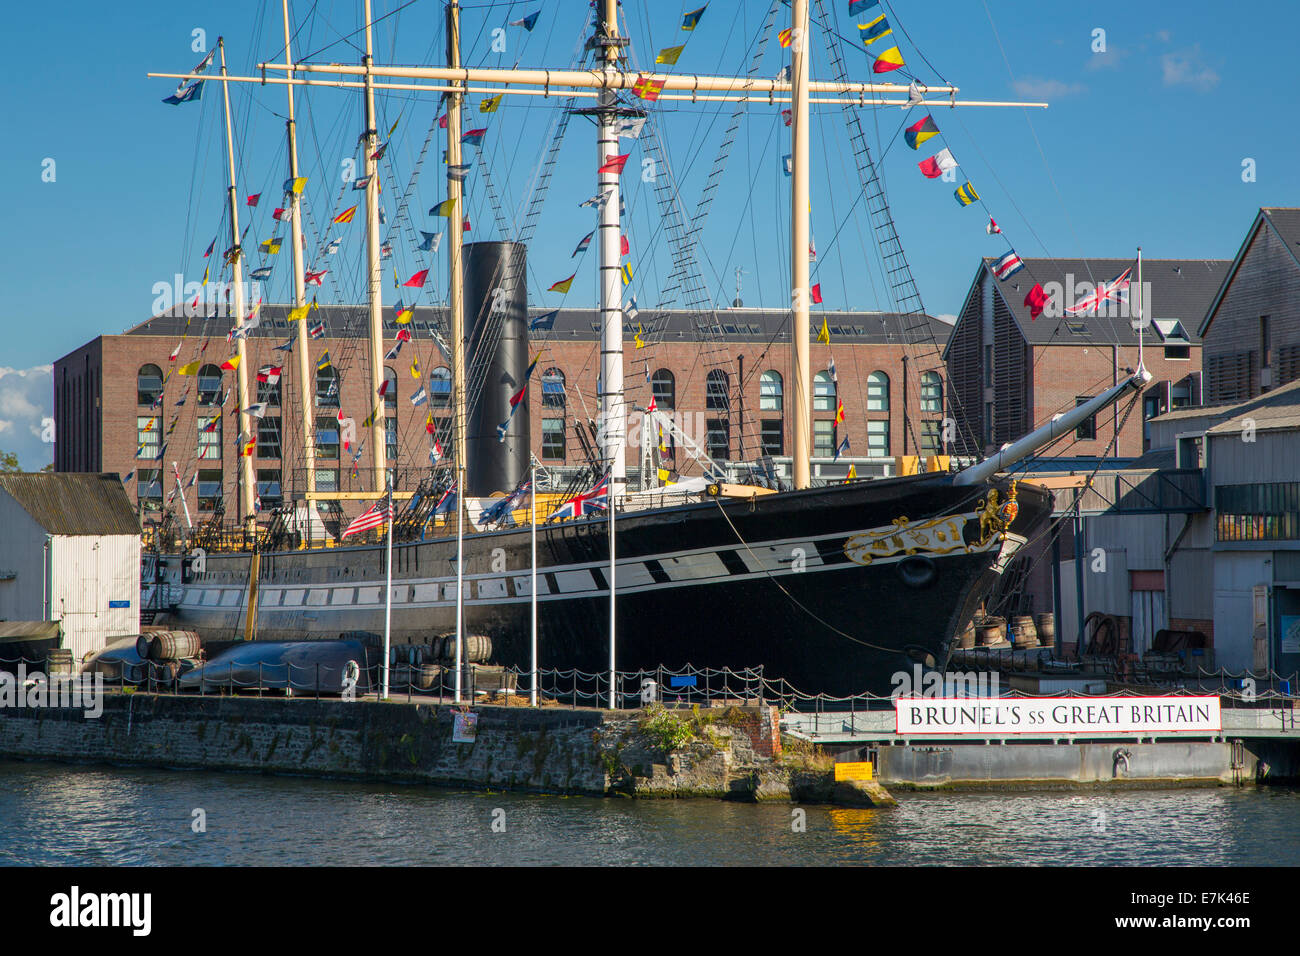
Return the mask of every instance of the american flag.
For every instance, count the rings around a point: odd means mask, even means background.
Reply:
[[[344,531],[342,537],[346,537],[355,533],[361,533],[372,529],[392,519],[392,504],[385,504],[382,508],[379,502],[353,520]]]
[[[1068,315],[1093,314],[1098,310],[1102,303],[1111,300],[1118,302],[1126,301],[1130,280],[1131,268],[1125,270],[1122,274],[1109,282],[1098,283],[1096,290],[1077,301],[1074,305],[1065,308],[1064,312]]]

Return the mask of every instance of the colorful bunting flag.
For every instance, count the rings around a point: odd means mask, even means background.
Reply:
[[[276,207],[273,212],[273,219],[284,222],[289,222],[292,218],[292,212],[290,208]]]
[[[529,331],[552,331],[558,314],[558,309],[536,317],[530,321],[529,327]]]
[[[512,21],[507,25],[514,26],[519,26],[524,27],[530,33],[536,24],[541,12],[540,9],[518,20]]]
[[[626,286],[631,283],[633,276],[633,271],[630,263],[624,263],[622,267],[622,277],[623,285]]]
[[[1001,228],[991,216],[986,227],[986,233],[990,235],[999,234],[1002,232]]]
[[[581,252],[586,251],[589,247],[595,233],[593,232],[587,234],[579,243],[571,255],[571,258],[575,257]]]
[[[861,32],[861,38],[867,46],[879,39],[892,33],[892,29],[883,13],[865,23],[858,24],[858,28]]]
[[[662,49],[656,57],[655,64],[660,64],[675,65],[686,45],[680,45]]]
[[[627,237],[624,235],[620,235],[620,253],[623,257],[629,255],[630,246]]]
[[[636,139],[640,136],[646,121],[645,116],[621,119],[616,130],[616,135],[622,137]]]
[[[817,341],[828,345],[830,341],[830,335],[827,320],[823,317],[823,321],[817,337]]]
[[[177,368],[177,374],[189,376],[197,375],[200,363],[197,359],[196,361],[182,365]]]
[[[928,114],[920,120],[906,128],[904,136],[908,146],[915,150],[926,141],[934,136],[938,135],[939,131],[931,115]]]
[[[955,168],[959,165],[951,153],[946,147],[934,156],[918,164],[922,174],[928,178],[937,178],[947,171]]]
[[[421,385],[417,390],[410,398],[410,402],[413,407],[418,407],[424,404],[427,400],[428,396],[425,388]]]
[[[838,425],[843,423],[845,419],[845,411],[842,402],[837,397],[836,404],[836,410],[834,419],[834,423]]]
[[[220,368],[224,370],[237,370],[240,363],[241,357],[237,355],[228,359],[221,364]]]
[[[792,28],[785,28],[778,32],[778,39],[779,45],[783,48],[787,48],[791,46],[792,42]]]
[[[855,16],[863,12],[872,7],[878,7],[878,0],[849,0],[849,16]]]
[[[328,349],[318,362],[316,367],[319,372],[327,368],[331,367],[331,363],[328,351]]]
[[[811,292],[811,301],[815,304],[822,304],[822,297],[820,283],[812,285]],[[825,328],[825,319],[822,326]]]
[[[1024,268],[1024,264],[1018,255],[1012,250],[993,263],[992,269],[996,277],[1000,280],[1004,280]]]
[[[498,109],[503,97],[503,92],[483,100],[480,104],[479,109],[480,113],[486,114],[495,112]]]
[[[262,242],[260,246],[263,251],[268,254],[278,254],[283,240],[279,237],[272,237]]]
[[[425,284],[429,271],[428,269],[417,271],[403,285],[409,287],[423,288]]]
[[[487,131],[487,128],[477,128],[469,131],[463,134],[461,140],[462,144],[477,147],[481,146],[484,137]]]
[[[665,85],[665,81],[657,81],[638,73],[638,78],[633,87],[633,93],[638,97],[650,102],[656,101]]]
[[[286,179],[283,184],[283,191],[286,193],[291,193],[298,196],[302,193],[308,178],[304,176],[294,178]]]
[[[202,95],[202,86],[205,81],[199,80],[187,86],[182,85],[175,93],[163,99],[163,102],[172,105],[178,105],[182,103],[200,100]]]
[[[681,28],[685,31],[692,31],[695,29],[707,8],[707,4],[696,10],[685,14]]]
[[[258,382],[271,385],[278,384],[284,367],[269,365],[260,367],[256,376]]]
[[[260,281],[268,279],[272,273],[272,266],[266,266],[253,270],[250,274],[250,278],[256,281]]]
[[[442,234],[441,232],[431,233],[420,230],[423,239],[417,248],[421,251],[437,252],[439,247]]]
[[[215,247],[215,243],[216,239],[214,239],[207,248],[204,254],[204,258],[208,258]]]
[[[352,186],[352,190],[357,191],[363,191],[367,189],[372,177],[370,176],[367,176],[354,179]]]
[[[547,291],[558,291],[562,293],[567,293],[577,273],[563,280],[558,281],[551,286]]]
[[[899,48],[895,46],[886,50],[876,58],[873,64],[873,73],[879,74],[899,69],[904,66],[904,61]]]
[[[307,270],[304,277],[305,284],[311,285],[322,286],[323,275],[327,274],[328,270],[313,271]]]
[[[956,189],[954,193],[956,199],[961,206],[968,206],[980,198],[978,194],[974,189],[971,183],[968,181]]]
[[[850,445],[849,438],[846,436],[839,444],[836,449],[834,455],[834,460],[837,460],[841,457],[850,454]]]
[[[454,215],[456,206],[456,200],[449,198],[441,202],[429,210],[429,215],[433,215],[447,217]]]
[[[335,224],[351,223],[358,208],[358,204],[353,206],[343,211],[333,218],[332,222]]]
[[[462,182],[466,180],[468,172],[470,168],[470,164],[452,164],[447,167],[447,174],[449,181]]]
[[[604,164],[599,167],[597,173],[608,173],[621,174],[628,159],[631,154],[626,154],[618,155],[611,154],[606,155]]]
[[[246,197],[246,204],[251,207],[255,207],[258,205],[260,198],[260,193],[258,194],[253,194]]]
[[[1033,287],[1027,294],[1024,299],[1024,304],[1030,311],[1031,321],[1036,319],[1044,310],[1049,298],[1045,293],[1041,285],[1036,282]]]

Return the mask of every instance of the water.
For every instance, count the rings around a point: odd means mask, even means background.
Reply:
[[[693,801],[641,801],[458,791],[264,776],[0,762],[0,865],[364,865],[443,864],[684,865],[1299,865],[1300,861],[1300,790],[1198,789],[1154,791],[939,794],[899,794],[900,808],[880,811]],[[191,830],[194,809],[206,811],[206,833]],[[806,812],[806,832],[791,832],[797,808]]]

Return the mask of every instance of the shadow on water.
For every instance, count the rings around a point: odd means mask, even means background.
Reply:
[[[0,767],[0,865],[336,865],[467,864],[562,865],[1295,865],[1300,864],[1300,790],[1207,789],[1101,792],[901,794],[898,809],[881,811],[810,806],[734,804],[716,801],[641,801],[458,791],[281,777],[9,762]],[[205,819],[206,832],[194,832],[198,810]]]

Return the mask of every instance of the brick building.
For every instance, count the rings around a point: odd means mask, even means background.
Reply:
[[[1197,330],[1204,341],[1205,397],[1206,404],[1238,402],[1255,398],[1270,389],[1300,379],[1300,208],[1265,207],[1259,210],[1220,287]]]
[[[237,514],[239,467],[236,373],[219,368],[235,349],[225,341],[232,321],[167,313],[152,318],[119,335],[101,335],[55,362],[56,470],[133,473],[128,489],[146,514],[160,510],[176,485],[171,463],[181,474],[187,504],[196,523],[222,509],[230,520]],[[635,407],[648,405],[652,387],[659,409],[679,417],[683,430],[719,461],[789,456],[792,415],[789,313],[740,308],[721,311],[712,330],[691,312],[644,310],[625,330],[626,399]],[[815,329],[825,316],[832,344],[812,343],[814,453],[823,477],[843,477],[853,460],[861,475],[891,473],[894,455],[937,454],[944,401],[941,369],[918,369],[915,354],[937,355],[932,341],[944,342],[950,326],[924,316],[926,342],[909,348],[902,339],[917,336],[918,317],[859,312],[815,314]],[[320,306],[309,322],[324,322],[324,335],[309,340],[311,409],[316,423],[317,491],[370,491],[368,432],[361,424],[374,405],[365,368],[367,310],[362,306]],[[583,466],[594,440],[586,423],[595,418],[600,336],[595,310],[560,310],[550,331],[535,334],[530,347],[543,350],[528,397],[533,454],[547,467]],[[263,402],[254,463],[261,506],[269,510],[306,490],[296,353],[286,305],[261,308],[261,325],[246,337],[250,402]],[[420,308],[408,326],[413,336],[395,360],[386,360],[388,457],[400,488],[411,488],[430,467],[426,415],[433,415],[443,444],[450,452],[450,370],[435,333],[446,332],[445,310]],[[340,447],[338,411],[357,422],[360,460]],[[699,472],[681,448],[673,448],[673,463],[683,475]],[[257,369],[273,365],[282,369],[279,385],[256,382]],[[393,311],[385,309],[385,350],[397,344]],[[416,408],[409,399],[422,386],[430,400]],[[177,375],[179,366],[197,361],[197,375]],[[835,449],[848,438],[848,454],[832,464]],[[844,404],[845,420],[835,423],[837,401]],[[345,514],[365,505],[344,501]],[[327,352],[330,366],[316,368]]]
[[[1025,259],[1025,269],[1000,282],[992,272],[993,258],[984,258],[977,269],[944,355],[951,384],[950,406],[963,434],[978,436],[978,448],[987,454],[1116,383],[1138,365],[1138,337],[1128,302],[1104,305],[1096,316],[1066,316],[1063,309],[1134,265],[1129,259]],[[1144,261],[1143,280],[1147,288],[1144,363],[1153,376],[1140,405],[1120,429],[1123,402],[1078,428],[1072,442],[1062,441],[1049,453],[1079,456],[1102,456],[1113,443],[1113,457],[1137,457],[1150,445],[1146,420],[1173,408],[1200,403],[1201,344],[1196,332],[1227,271],[1227,260],[1155,260]],[[1045,312],[1034,320],[1023,300],[1036,281],[1050,297]]]

